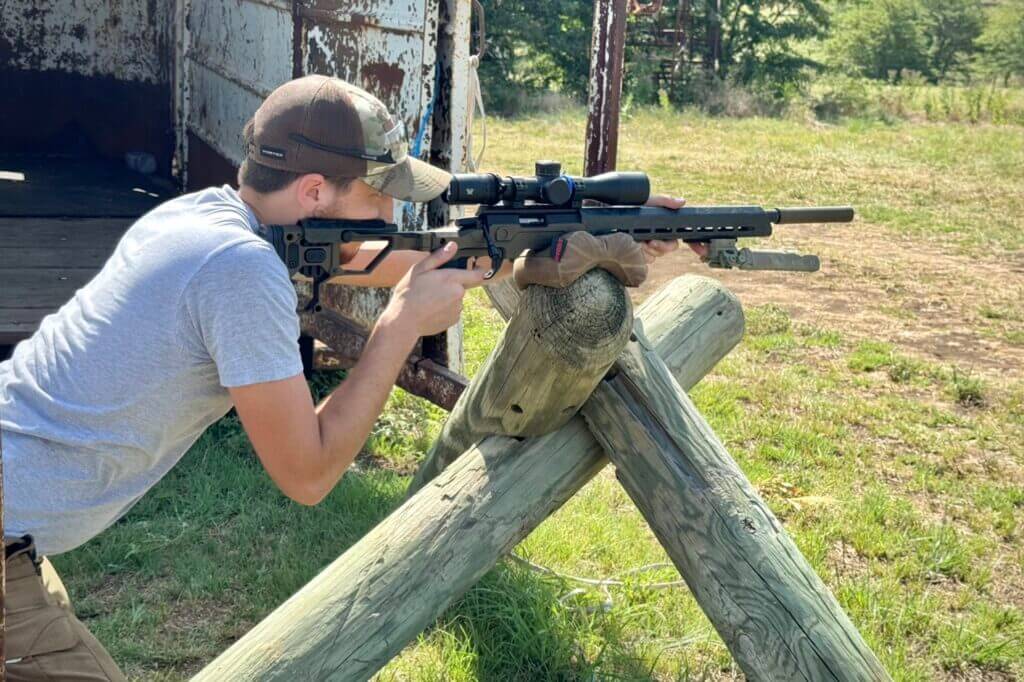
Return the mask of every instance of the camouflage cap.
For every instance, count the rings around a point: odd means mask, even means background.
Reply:
[[[427,201],[440,195],[449,186],[451,174],[408,155],[408,143],[402,122],[391,115],[381,102],[364,90],[339,79],[313,75],[290,81],[273,90],[254,115],[253,141],[247,153],[252,162],[272,168],[301,173],[318,173],[330,177],[347,177],[360,178],[384,194],[404,201]]]

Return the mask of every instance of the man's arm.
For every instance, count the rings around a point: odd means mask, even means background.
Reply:
[[[384,405],[400,369],[420,336],[435,334],[453,325],[458,319],[465,290],[483,282],[479,271],[439,270],[439,266],[454,256],[455,250],[443,250],[432,253],[411,269],[397,284],[390,303],[375,326],[359,361],[339,387],[315,408],[307,384],[301,375],[282,380],[228,389],[243,425],[265,469],[281,490],[295,501],[309,505],[318,503],[334,486],[361,449]]]

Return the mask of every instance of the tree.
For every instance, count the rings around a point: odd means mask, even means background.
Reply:
[[[576,98],[586,97],[590,55],[590,36],[593,17],[593,0],[587,0],[482,0],[486,16],[487,52],[480,66],[485,96],[490,107],[498,111],[513,112],[521,105],[523,93],[556,90]]]
[[[905,71],[928,73],[928,46],[919,21],[919,6],[915,0],[874,0],[870,2],[852,4],[840,12],[835,22],[833,31],[826,47],[830,60],[834,66],[853,75],[859,75],[871,78],[899,80]]]
[[[1024,0],[1007,0],[992,10],[986,27],[978,42],[984,52],[984,60],[987,67],[996,75],[1008,82],[1012,76],[1024,77]]]
[[[815,64],[799,54],[793,49],[793,42],[822,36],[828,25],[828,12],[820,0],[723,0],[721,57],[717,76],[722,79],[729,78],[745,84],[756,81],[791,82],[804,67]]]
[[[660,62],[672,63],[673,80],[669,95],[676,103],[688,103],[727,82],[755,86],[759,91],[780,96],[788,85],[799,79],[806,68],[821,66],[800,53],[796,46],[798,42],[823,35],[828,25],[829,16],[823,0],[666,0],[659,15],[653,18],[632,21],[629,27],[631,38],[627,42],[627,76],[632,75],[635,92],[654,93],[651,84]],[[676,48],[666,48],[663,41],[667,35],[684,44]]]
[[[975,41],[981,34],[984,23],[984,18],[980,0],[920,0],[921,10],[920,24],[924,40],[930,73],[935,79],[946,78],[951,72],[963,70],[967,60],[976,50]]]

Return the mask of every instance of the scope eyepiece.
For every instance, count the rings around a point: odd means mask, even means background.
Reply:
[[[504,202],[509,204],[530,202],[554,206],[580,205],[586,199],[614,205],[644,205],[650,196],[650,184],[646,174],[637,172],[611,172],[591,177],[577,177],[560,174],[561,166],[557,162],[545,161],[537,163],[537,175],[532,177],[501,177],[495,174],[455,174],[448,188],[442,195],[442,200],[449,204],[475,204],[492,205]]]

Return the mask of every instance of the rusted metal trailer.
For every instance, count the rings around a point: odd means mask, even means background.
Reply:
[[[404,120],[411,139],[411,151],[424,160],[458,171],[465,163],[471,0],[52,0],[8,0],[0,26],[0,271],[0,347],[0,358],[95,274],[133,219],[176,193],[231,182],[243,156],[241,129],[261,101],[277,84],[304,74],[336,75],[373,91]],[[386,292],[338,287],[328,295],[327,304],[359,326],[370,326],[386,297]],[[418,355],[459,366],[458,333],[427,341]],[[410,229],[444,222],[443,211],[399,206],[396,212]]]

